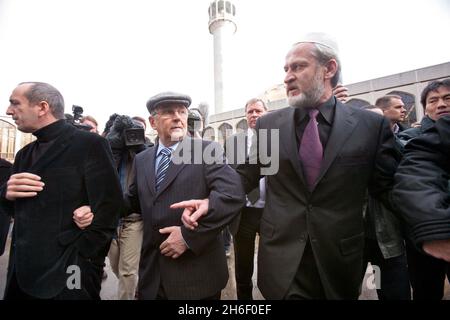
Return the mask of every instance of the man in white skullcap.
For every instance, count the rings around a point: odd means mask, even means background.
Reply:
[[[258,185],[262,169],[273,164],[266,164],[267,154],[278,154],[279,170],[271,175],[266,175],[267,182],[266,201],[261,220],[258,259],[258,286],[265,299],[358,299],[363,271],[364,230],[363,225],[363,208],[367,190],[372,196],[389,205],[388,194],[392,187],[397,162],[393,145],[393,135],[387,120],[374,113],[344,105],[332,94],[340,78],[340,65],[336,44],[326,34],[316,33],[308,35],[292,46],[286,57],[284,69],[286,74],[284,81],[290,107],[272,112],[257,120],[255,136],[258,140],[258,150],[253,148],[246,164],[239,165],[237,169],[241,176],[246,194]],[[199,215],[198,211],[192,216],[193,210],[186,210],[182,218],[185,224],[192,227]],[[264,140],[265,134],[270,137]]]

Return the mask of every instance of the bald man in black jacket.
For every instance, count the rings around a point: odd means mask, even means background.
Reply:
[[[14,219],[14,224],[6,287],[4,296],[5,300],[51,299],[100,299],[101,279],[105,257],[118,222],[119,212],[122,206],[122,193],[108,142],[99,135],[80,130],[64,121],[64,100],[59,91],[49,84],[37,82],[20,83],[12,92],[7,114],[11,116],[20,131],[32,133],[38,139],[23,148],[17,153],[8,183],[0,189],[0,204]],[[74,220],[74,211],[88,204],[95,215],[91,224],[82,230]]]

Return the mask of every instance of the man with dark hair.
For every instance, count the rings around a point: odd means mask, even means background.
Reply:
[[[421,94],[421,103],[423,107],[425,116],[422,119],[419,126],[405,130],[399,133],[397,137],[404,145],[410,140],[421,135],[426,130],[433,126],[435,121],[444,116],[450,114],[450,77],[442,80],[437,80],[429,82],[427,86],[423,90]]]
[[[23,148],[17,153],[9,182],[1,188],[1,205],[14,219],[13,234],[8,271],[5,299],[100,299],[101,278],[104,261],[122,205],[122,195],[107,141],[98,135],[94,135],[75,128],[64,121],[64,100],[59,91],[49,84],[37,82],[26,82],[18,85],[11,94],[10,103],[6,113],[12,117],[20,131],[33,134],[38,139]],[[84,217],[85,213],[90,211],[87,206],[91,207],[95,217]]]
[[[406,244],[409,274],[413,291],[413,300],[433,299],[438,300],[442,299],[443,293],[443,280],[447,266],[442,261],[424,253],[421,249],[416,247],[413,242],[413,235],[409,235]],[[421,137],[423,133],[433,129],[436,122],[443,117],[450,115],[450,77],[442,80],[436,80],[429,83],[423,90],[421,94],[421,102],[425,111],[425,115],[421,121],[421,126],[416,128],[411,128],[400,133],[398,137],[405,146],[405,148],[416,139]],[[408,199],[408,202],[398,202],[399,210],[405,211],[410,205],[409,201],[423,201],[428,204],[428,200],[422,197],[419,199]],[[408,191],[404,190],[398,195],[398,198],[405,198]],[[428,177],[421,178],[425,181],[433,177],[435,173]],[[433,210],[430,206],[429,214],[433,214]],[[408,177],[401,174],[396,177]],[[442,122],[441,127],[448,122]],[[411,151],[407,147],[407,154]],[[415,191],[410,191],[412,196]],[[400,188],[404,188],[403,183]],[[416,154],[412,151],[410,153]]]

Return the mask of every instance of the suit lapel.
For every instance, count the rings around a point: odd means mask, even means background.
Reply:
[[[178,174],[187,164],[183,160],[183,163],[175,165],[172,161],[167,170],[166,175],[164,179],[161,184],[156,196],[157,197],[168,187]],[[192,148],[192,144],[193,140],[186,136],[179,144],[174,152],[178,154],[182,157],[184,152],[191,156],[191,164],[194,160]],[[173,155],[172,158],[173,160]]]
[[[325,174],[340,151],[344,144],[351,135],[357,124],[358,120],[354,117],[351,109],[345,106],[337,100],[335,112],[335,116],[332,127],[330,135],[326,147],[324,151],[324,156],[319,176],[317,180],[316,185]]]
[[[144,178],[147,184],[148,189],[153,196],[156,192],[155,187],[155,168],[156,154],[158,147],[158,145],[154,145],[153,147],[149,148],[147,152],[145,153],[143,161],[144,163],[143,167],[144,173]]]
[[[280,113],[280,114],[276,128],[279,128],[280,132],[280,138],[279,142],[282,147],[287,155],[297,175],[300,179],[303,184],[306,185],[301,164],[298,155],[298,150],[296,134],[294,114],[295,110],[293,107],[288,107],[286,112],[284,114]]]

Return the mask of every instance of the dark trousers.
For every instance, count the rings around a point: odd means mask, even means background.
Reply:
[[[235,271],[237,294],[237,300],[253,300],[252,294],[253,288],[252,277],[254,269],[255,239],[258,232],[259,232],[260,222],[263,210],[262,208],[258,208],[244,207],[242,211],[238,230],[234,238],[235,262]]]
[[[162,285],[160,285],[157,295],[155,300],[169,300]],[[221,296],[221,291],[220,291],[215,294],[211,296],[199,299],[200,300],[220,300]]]
[[[284,298],[286,300],[325,300],[326,298],[325,292],[322,284],[310,240],[308,239],[298,268],[295,276]]]
[[[413,300],[442,300],[444,293],[445,276],[450,282],[450,263],[440,259],[435,258],[419,251],[419,250],[415,248],[413,244],[407,242],[407,255],[411,281],[411,285],[413,289]]]
[[[4,253],[8,235],[10,226],[10,223],[11,217],[5,213],[1,211],[0,212],[0,256]]]
[[[4,296],[4,300],[100,300],[100,295],[103,267],[98,266],[93,264],[87,260],[81,262],[80,268],[81,268],[81,289],[70,289],[66,287],[57,295],[55,297],[47,299],[42,299],[29,295],[22,290],[18,284],[15,271],[12,271],[11,279],[7,285]]]
[[[379,267],[380,273],[379,275],[375,274],[375,276],[381,276],[380,287],[377,291],[378,299],[381,300],[411,300],[411,292],[406,254],[404,252],[402,255],[395,257],[386,259],[384,258],[376,240],[366,238],[364,257],[364,266],[367,266],[368,262]]]

